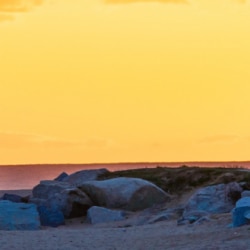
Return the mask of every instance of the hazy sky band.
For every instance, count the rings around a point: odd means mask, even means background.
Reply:
[[[94,162],[147,161],[187,161],[249,160],[250,136],[249,130],[250,124],[249,108],[250,78],[249,66],[250,62],[250,14],[249,1],[227,0],[187,0],[188,4],[173,2],[144,1],[124,4],[118,1],[108,3],[102,0],[62,0],[50,1],[0,1],[1,14],[0,45],[1,90],[0,95],[1,118],[0,129],[0,163]]]

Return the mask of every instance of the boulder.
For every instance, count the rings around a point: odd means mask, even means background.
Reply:
[[[87,212],[87,221],[91,223],[92,224],[104,223],[111,222],[120,221],[126,219],[126,217],[125,212],[121,211],[118,211],[105,208],[96,206],[92,206],[94,207],[89,208]]]
[[[236,182],[232,182],[232,183],[209,186],[199,189],[189,200],[185,208],[184,213],[184,217],[192,211],[203,211],[214,214],[217,213],[225,213],[230,212],[233,208],[236,202],[241,196],[242,189],[240,185]]]
[[[249,217],[250,211],[250,197],[246,197],[242,198],[238,201],[237,202],[235,207],[232,212],[233,226],[234,227],[243,226],[241,225],[249,224],[250,222],[250,215]]]
[[[63,181],[67,176],[68,178],[68,174],[64,172],[62,172],[59,176],[54,179],[56,181]]]
[[[100,169],[86,170],[84,170],[76,172],[70,175],[63,179],[63,181],[70,183],[71,185],[78,186],[87,181],[97,180],[98,177],[103,174],[108,172],[108,170],[104,168]]]
[[[66,218],[70,218],[79,217],[85,215],[89,207],[91,207],[93,204],[89,197],[85,193],[79,189],[65,182],[55,181],[43,181],[33,189],[33,196],[30,200],[31,203],[35,203],[39,206],[45,206],[50,212],[51,208],[54,212],[56,210],[61,211]]]
[[[87,194],[94,203],[95,205],[110,208],[120,209],[132,211],[142,210],[150,207],[156,204],[162,203],[170,200],[170,196],[165,192],[161,189],[155,185],[145,180],[137,178],[131,178],[122,177],[113,179],[98,181],[92,181],[86,182],[78,187]]]
[[[17,203],[6,200],[2,200],[1,202],[0,200],[0,230],[36,230],[40,229],[40,223],[39,214],[37,210],[36,205],[32,204],[22,203]]]
[[[43,206],[38,206],[38,210],[40,217],[40,221],[42,226],[58,227],[58,226],[66,224],[65,223],[65,221],[63,213],[59,210],[48,207],[41,205]]]

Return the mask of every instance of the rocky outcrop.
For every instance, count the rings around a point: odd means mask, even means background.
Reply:
[[[92,206],[87,212],[87,221],[92,224],[104,223],[111,222],[120,221],[125,219],[126,217],[124,216],[126,216],[124,211],[118,211],[105,208],[96,206]]]
[[[234,227],[243,226],[241,225],[249,224],[250,222],[250,197],[244,197],[237,201],[236,205],[232,212],[233,226]]]
[[[79,189],[65,182],[55,181],[40,181],[42,182],[33,189],[33,196],[30,200],[31,203],[35,203],[39,206],[46,206],[48,210],[56,210],[61,211],[66,218],[72,218],[81,216],[85,215],[89,207],[91,207],[93,204],[89,197],[85,193]]]
[[[133,211],[142,210],[146,208],[150,207],[156,204],[162,203],[170,200],[170,196],[165,192],[161,189],[155,185],[145,180],[137,178],[131,178],[121,177],[107,180],[99,181],[92,181],[86,182],[79,186],[78,187],[88,195],[95,204],[95,205],[104,207],[109,208],[121,209]]]
[[[184,218],[193,211],[203,211],[214,214],[217,213],[225,213],[230,212],[233,208],[236,202],[241,196],[242,189],[240,185],[236,182],[232,182],[232,183],[209,186],[199,189],[189,200],[185,207],[184,214]]]
[[[37,210],[36,205],[32,204],[21,203],[17,203],[5,200],[4,201],[0,201],[0,230],[36,230],[40,229],[40,223],[39,214]]]
[[[104,168],[101,169],[85,170],[84,170],[76,172],[70,175],[63,179],[63,181],[70,183],[71,185],[78,186],[82,184],[87,181],[97,180],[98,177],[103,174],[108,172],[108,170]]]

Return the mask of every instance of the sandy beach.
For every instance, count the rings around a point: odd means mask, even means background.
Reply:
[[[243,226],[239,228],[226,228],[231,220],[231,214],[226,214],[214,217],[211,221],[201,225],[191,225],[177,226],[175,221],[160,222],[155,224],[131,227],[122,227],[114,223],[104,224],[96,226],[86,224],[81,222],[80,218],[67,223],[67,225],[56,228],[44,228],[39,231],[0,231],[0,244],[2,250],[17,249],[21,250],[32,249],[42,250],[47,249],[55,250],[94,249],[103,249],[107,250],[116,249],[134,249],[138,250],[149,249],[149,250],[156,249],[187,249],[192,250],[203,249],[231,249],[244,250],[249,249],[250,240],[249,235],[249,226]]]
[[[191,224],[178,226],[176,220],[172,220],[143,225],[136,225],[136,216],[129,219],[129,227],[128,222],[124,221],[91,225],[86,222],[85,217],[66,220],[66,225],[55,228],[43,227],[38,231],[0,231],[0,242],[1,250],[25,250],[29,249],[42,250],[46,249],[50,250],[67,250],[84,249],[88,250],[97,249],[103,249],[107,250],[122,249],[148,250],[157,249],[191,250],[204,249],[218,250],[222,249],[243,250],[249,249],[250,241],[249,235],[250,233],[250,226],[248,225],[237,228],[230,228],[231,218],[231,214],[212,215],[210,221],[198,225]],[[21,195],[27,195],[32,191],[28,190],[13,190],[9,192]],[[169,206],[175,206],[179,202],[183,203],[192,194],[189,194],[180,201],[169,204]],[[6,191],[1,191],[1,195]]]

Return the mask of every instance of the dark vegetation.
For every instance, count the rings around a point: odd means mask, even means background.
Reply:
[[[141,178],[149,181],[155,184],[170,194],[175,194],[179,195],[198,187],[200,187],[222,183],[228,183],[233,181],[240,182],[245,182],[245,189],[250,189],[250,171],[240,168],[206,168],[194,167],[182,166],[178,168],[161,167],[160,166],[156,168],[149,168],[128,170],[111,172],[106,173],[98,178],[101,180],[119,177],[128,177]]]

